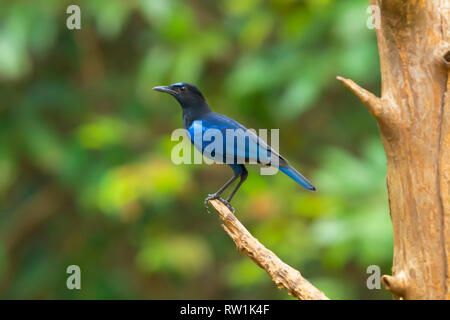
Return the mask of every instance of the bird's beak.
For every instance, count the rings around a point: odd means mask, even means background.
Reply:
[[[151,89],[156,91],[168,93],[172,95],[176,95],[178,93],[174,90],[173,90],[168,86],[158,86]]]

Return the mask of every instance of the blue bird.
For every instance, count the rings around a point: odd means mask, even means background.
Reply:
[[[287,162],[285,158],[280,155],[255,134],[236,121],[223,115],[213,112],[210,108],[203,95],[197,87],[191,84],[185,83],[178,83],[167,86],[162,86],[154,87],[153,90],[170,94],[178,101],[182,108],[183,116],[183,127],[188,133],[192,143],[203,155],[207,157],[229,165],[232,169],[234,173],[233,177],[228,181],[215,193],[208,196],[205,200],[205,205],[208,200],[216,199],[220,199],[230,210],[234,211],[230,204],[232,198],[248,176],[248,172],[244,164],[251,162],[266,165],[272,165],[276,164],[280,171],[284,173],[307,190],[314,191],[317,189],[309,181]],[[207,135],[209,130],[214,130],[213,132],[220,132],[224,138],[221,142],[221,148],[214,150],[210,153],[205,151],[214,140],[204,141],[209,139],[196,139],[195,134]],[[220,198],[221,194],[240,176],[240,181],[226,200]],[[233,137],[233,142],[227,135],[227,130],[237,133]],[[246,143],[234,143],[240,139]]]

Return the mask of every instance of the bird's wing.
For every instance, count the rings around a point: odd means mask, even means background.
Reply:
[[[198,150],[204,151],[207,146],[215,140],[208,140],[208,134],[214,135],[215,130],[220,131],[223,140],[221,144],[222,150],[215,149],[215,158],[222,157],[232,160],[236,160],[244,162],[254,161],[257,163],[267,164],[274,163],[274,159],[278,160],[278,165],[284,167],[288,165],[286,160],[281,156],[253,132],[234,120],[223,115],[212,112],[199,119],[194,121],[188,129],[188,131],[192,141]],[[201,131],[201,137],[194,138],[196,132],[199,136]],[[232,131],[227,133],[227,129]]]

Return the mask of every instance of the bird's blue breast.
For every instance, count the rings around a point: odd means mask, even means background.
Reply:
[[[191,141],[194,145],[204,156],[219,162],[228,163],[245,163],[250,162],[267,164],[270,160],[272,150],[266,144],[261,142],[256,136],[248,132],[246,128],[238,123],[234,120],[219,114],[211,113],[197,120],[193,121],[187,129]]]

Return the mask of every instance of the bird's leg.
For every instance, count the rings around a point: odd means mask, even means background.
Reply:
[[[218,199],[226,205],[231,211],[235,211],[234,210],[229,204],[230,203],[225,203],[225,200],[221,199],[220,196],[230,184],[234,182],[240,175],[239,174],[235,174],[232,178],[223,185],[217,192],[213,194],[209,194],[207,198],[206,198],[204,202],[205,206],[209,213],[208,204],[208,202],[209,200]]]
[[[240,176],[240,180],[239,182],[230,195],[227,199],[228,200],[221,200],[230,210],[231,211],[234,213],[235,210],[234,209],[230,204],[231,200],[237,191],[246,179],[248,175],[248,172],[244,166],[243,167],[241,173],[239,174]]]
[[[211,199],[208,200],[216,199],[220,198],[220,196],[230,184],[234,182],[239,176],[240,175],[234,175],[231,179],[224,184],[216,193],[212,194],[211,194],[207,197]]]
[[[242,172],[240,176],[241,178],[238,184],[232,192],[226,201],[228,204],[232,201],[231,200],[237,191],[246,179],[248,175],[248,174],[247,170],[246,170]]]

